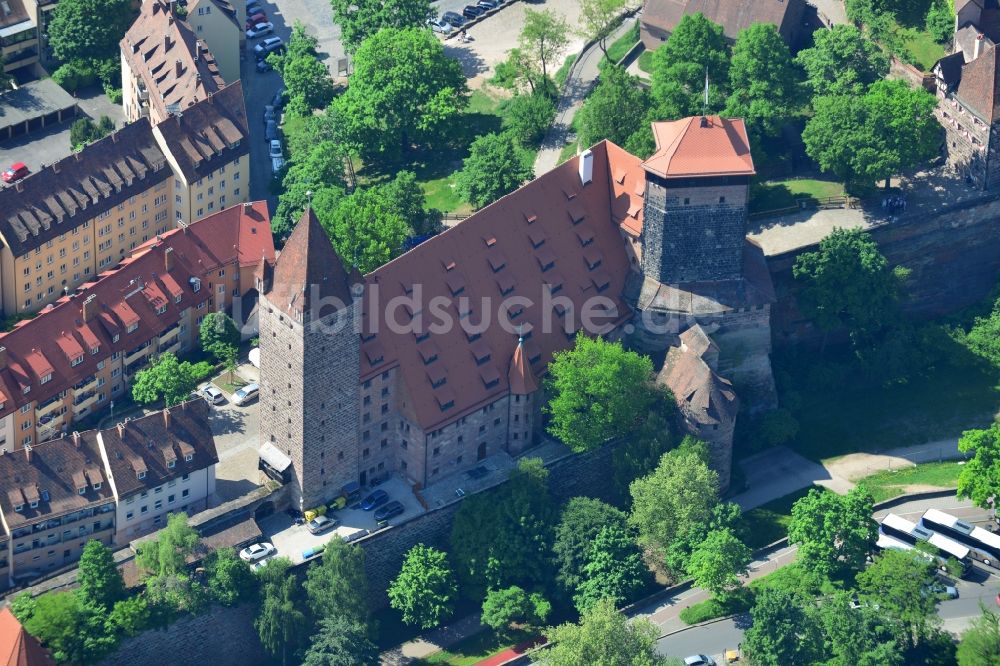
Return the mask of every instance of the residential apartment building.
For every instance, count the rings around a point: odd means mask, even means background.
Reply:
[[[77,562],[87,541],[96,539],[107,545],[123,545],[164,525],[167,513],[182,512],[193,514],[210,506],[215,487],[215,466],[218,460],[209,419],[210,408],[204,400],[197,399],[157,413],[123,423],[103,431],[75,432],[71,435],[0,455],[0,512],[4,538],[0,558],[0,588]]]
[[[32,17],[29,10],[31,4],[30,0],[0,0],[0,61],[6,74],[23,68],[32,66],[39,61],[39,39],[36,21]]]
[[[0,289],[4,315],[29,314],[53,302],[121,262],[130,251],[181,222],[192,223],[249,199],[249,131],[239,81],[152,128],[145,118],[131,124],[7,188],[0,189]]]
[[[69,433],[73,423],[103,408],[127,390],[132,377],[157,355],[166,352],[183,353],[198,343],[198,323],[209,312],[227,308],[235,297],[241,297],[254,288],[249,272],[263,257],[274,259],[266,201],[236,206],[193,224],[158,235],[140,247],[115,269],[106,272],[71,295],[62,298],[33,319],[21,322],[11,331],[0,335],[0,451],[15,450]]]
[[[223,79],[227,84],[240,80],[240,56],[241,44],[245,43],[245,3],[235,3],[242,10],[242,16],[235,6],[224,0],[188,0],[186,4],[187,13],[184,20],[191,25],[198,39],[204,41],[213,56]]]
[[[249,200],[250,133],[245,109],[241,81],[236,81],[198,103],[154,126],[153,134],[167,157],[175,176],[173,209],[176,220],[190,223],[235,204]]]
[[[32,312],[60,298],[119,262],[134,248],[173,226],[172,171],[148,124],[144,122],[128,125],[78,152],[44,168],[13,186],[0,190],[0,236],[4,244],[0,252],[0,289],[4,314],[9,315]]]

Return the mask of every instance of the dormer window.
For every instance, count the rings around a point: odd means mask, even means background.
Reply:
[[[40,382],[42,384],[44,384],[52,380],[52,374],[50,373],[41,377]]]
[[[116,333],[115,333],[112,338],[113,343],[117,343],[119,341],[120,337],[120,335]]]
[[[176,464],[176,460],[171,460],[167,463],[167,467],[171,469],[175,468]]]
[[[80,495],[85,495],[86,493],[86,487],[82,487],[78,489],[79,496]]]
[[[71,361],[71,367],[74,367],[79,365],[83,363],[84,357],[82,354],[76,357],[74,357]]]
[[[101,489],[102,487],[102,482],[95,482],[91,485],[93,485],[93,489],[96,491]]]
[[[39,502],[36,500],[29,502],[29,507],[33,509],[38,507]]]
[[[129,325],[126,332],[130,334],[134,332],[138,329],[138,322]]]
[[[189,453],[185,455],[185,461],[187,462],[191,462],[193,459],[193,454]]]
[[[182,299],[182,295],[178,295],[174,297],[174,302],[178,304],[180,303]]]
[[[145,479],[146,475],[146,471],[138,471],[137,474],[137,479],[141,480]]]
[[[29,385],[23,386],[22,393],[26,395],[30,392],[31,388],[31,386]]]
[[[15,512],[19,512],[23,511],[24,507],[24,505],[22,504],[18,504],[13,507]]]
[[[190,282],[192,289],[195,293],[199,292],[201,288],[201,280],[196,277],[191,277]]]
[[[94,355],[98,354],[100,350],[100,346],[98,345],[91,348],[90,351],[91,354]]]
[[[157,308],[156,313],[159,315],[165,314],[168,307],[164,304]]]

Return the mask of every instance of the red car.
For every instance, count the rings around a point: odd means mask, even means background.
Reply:
[[[258,13],[248,18],[245,27],[246,30],[249,30],[255,27],[257,24],[267,22],[267,16],[263,13]]]
[[[7,183],[13,183],[27,176],[30,172],[27,166],[23,162],[19,162],[12,165],[2,173],[2,180]]]

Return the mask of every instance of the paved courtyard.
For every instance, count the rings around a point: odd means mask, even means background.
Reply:
[[[228,393],[226,403],[214,407],[211,416],[211,425],[215,439],[219,462],[216,469],[216,499],[218,504],[240,497],[260,485],[261,477],[257,468],[258,460],[259,407],[257,399],[245,406],[235,406],[230,400]],[[236,370],[245,381],[255,381],[258,377],[256,369],[245,363]]]

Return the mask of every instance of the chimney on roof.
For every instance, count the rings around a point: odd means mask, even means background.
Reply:
[[[197,42],[196,45],[195,60],[196,62],[200,60],[202,51],[202,46],[200,42]]]
[[[176,76],[178,77],[182,76],[183,71],[181,59],[177,59],[175,60],[175,64]]]
[[[165,34],[164,37],[164,49],[165,51],[169,49],[170,47],[170,38],[169,34]]]
[[[165,429],[169,431],[171,424],[171,416],[169,408],[164,408],[163,413],[162,411]]]
[[[164,269],[167,273],[172,270],[174,264],[173,255],[173,247],[167,247],[164,252]]]
[[[5,369],[7,365],[7,351],[5,346],[0,346],[0,370]]]
[[[81,439],[79,431],[72,431],[72,439],[75,447],[79,449],[81,445]]]
[[[92,321],[97,312],[96,294],[91,294],[84,299],[82,306],[82,318],[85,323]]]
[[[984,34],[978,33],[976,38],[974,48],[974,53],[973,60],[978,59],[980,54],[982,45],[984,38]]]
[[[60,171],[59,166],[59,162],[57,161],[58,162],[54,162],[51,166],[53,173],[58,174]]]
[[[31,445],[26,444],[24,447],[27,463],[31,463],[33,459],[33,450]]]
[[[117,427],[118,434],[120,439],[124,441],[125,433],[125,424],[121,422],[119,422],[116,427]]]
[[[700,127],[704,128],[709,127],[709,121],[707,117],[708,116],[701,116],[700,121],[699,120]]]
[[[578,165],[581,184],[585,185],[593,181],[593,155],[592,150],[588,149],[579,155],[579,161]]]

